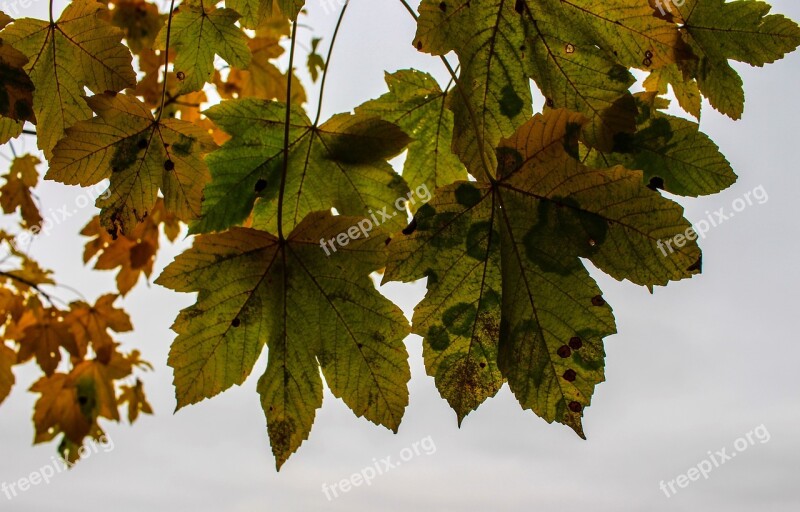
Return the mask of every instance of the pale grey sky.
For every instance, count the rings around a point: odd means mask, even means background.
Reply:
[[[327,392],[310,438],[277,474],[255,388],[266,362],[263,356],[246,385],[172,415],[175,403],[166,356],[174,335],[169,328],[178,310],[192,303],[192,297],[142,283],[123,301],[137,329],[120,339],[156,366],[144,379],[156,416],[144,416],[135,426],[106,424],[115,447],[9,501],[0,493],[0,511],[131,512],[150,510],[251,512],[255,510],[354,510],[521,511],[530,509],[576,511],[748,511],[793,512],[800,509],[796,478],[800,467],[800,407],[796,365],[800,355],[796,324],[800,277],[797,209],[800,174],[794,153],[799,115],[800,53],[759,70],[738,64],[748,98],[743,121],[733,122],[704,106],[701,128],[717,142],[741,178],[737,184],[718,196],[682,201],[692,222],[762,185],[769,201],[749,207],[709,233],[704,241],[704,275],[650,293],[594,272],[616,315],[619,334],[606,339],[606,383],[599,385],[584,418],[587,442],[562,425],[550,425],[520,407],[506,387],[457,427],[455,417],[423,369],[419,337],[407,338],[412,371],[411,402],[397,435],[358,418]],[[353,0],[333,60],[324,114],[345,111],[384,92],[383,72],[414,66],[446,79],[439,62],[412,49],[414,23],[395,0]],[[37,375],[30,367],[19,369],[13,395],[0,407],[0,483],[15,481],[51,462],[55,445],[31,446],[33,431],[30,419],[36,395],[25,392]],[[57,272],[58,281],[71,285],[92,299],[114,289],[112,274],[89,271],[81,263],[82,241],[75,235],[93,213],[89,207],[34,244],[31,253]],[[755,444],[668,499],[659,488],[660,480],[670,481],[724,447],[731,454],[736,440],[763,424],[770,441]],[[404,448],[429,437],[437,449],[428,456],[424,453],[329,502],[321,490],[389,456],[396,462]],[[73,203],[81,190],[47,182],[37,189],[45,209]],[[425,291],[422,284],[385,286],[384,292],[409,313]],[[309,0],[308,24],[328,42],[336,17],[326,15],[318,0]],[[800,21],[800,4],[795,0],[772,0],[773,10]],[[189,244],[164,245],[157,264],[158,271]],[[34,0],[25,14],[46,19],[47,2]],[[29,139],[23,149],[36,148]]]

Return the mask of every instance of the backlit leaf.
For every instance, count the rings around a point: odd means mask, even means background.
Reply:
[[[211,81],[214,71],[214,56],[218,55],[231,65],[243,68],[248,66],[251,56],[245,34],[235,24],[240,15],[232,9],[218,9],[183,5],[173,17],[171,26],[170,45],[178,53],[173,66],[181,83],[179,90],[181,94],[202,89],[205,83]],[[156,47],[162,50],[166,48],[167,24],[156,37]]]
[[[369,211],[388,210],[387,228],[400,229],[406,222],[405,214],[395,210],[393,204],[408,193],[408,187],[386,161],[405,149],[410,139],[396,125],[364,114],[338,114],[317,128],[313,127],[302,109],[292,106],[289,133],[289,156],[283,217],[284,231],[292,231],[309,212],[328,210],[334,206],[341,214],[367,216]],[[203,216],[191,229],[195,232],[218,231],[241,223],[247,219],[257,198],[255,227],[277,234],[277,207],[283,161],[283,150],[286,107],[283,103],[247,99],[226,101],[205,112],[216,124],[234,137],[206,159],[212,174],[212,181],[204,191]]]
[[[33,108],[37,122],[37,138],[38,146],[49,160],[52,155],[52,149],[68,128],[77,122],[91,117],[91,111],[84,100],[85,88],[95,93],[118,90],[135,85],[135,74],[131,66],[131,55],[128,49],[120,43],[122,32],[105,21],[107,8],[94,0],[75,0],[67,5],[57,22],[52,25],[48,22],[29,18],[17,20],[3,30],[0,36],[29,59],[25,67],[35,87]]]
[[[67,135],[55,148],[46,178],[73,185],[89,186],[110,178],[109,194],[98,198],[97,206],[102,208],[101,219],[103,226],[115,233],[117,228],[124,234],[129,234],[147,217],[157,201],[159,190],[163,195],[166,209],[182,220],[189,221],[199,216],[202,190],[208,178],[208,172],[202,157],[215,146],[208,133],[195,125],[178,119],[156,120],[148,109],[135,97],[121,94],[102,94],[85,99],[98,116],[76,124],[67,131]]]
[[[158,279],[157,283],[182,292],[200,292],[196,304],[182,311],[172,328],[179,334],[171,349],[168,363],[172,366],[179,408],[219,393],[246,380],[265,344],[269,347],[269,363],[258,387],[278,468],[308,436],[317,408],[321,407],[322,391],[319,368],[334,396],[341,398],[357,415],[396,431],[409,398],[406,384],[410,377],[406,352],[402,342],[408,331],[407,322],[398,308],[378,293],[368,274],[384,265],[384,239],[362,236],[351,240],[328,257],[319,241],[348,231],[362,219],[319,212],[308,215],[283,242],[266,232],[237,228],[225,233],[197,237],[193,248],[177,258]]]
[[[531,409],[546,420],[567,424],[582,436],[581,413],[589,403],[595,385],[603,380],[603,338],[616,332],[611,310],[580,258],[585,258],[616,279],[627,279],[639,285],[666,285],[668,281],[689,277],[700,253],[694,241],[669,258],[659,251],[658,243],[688,229],[680,207],[645,187],[640,173],[618,167],[592,170],[573,158],[576,147],[575,135],[584,119],[559,109],[533,117],[498,149],[498,181],[494,183],[457,182],[437,191],[435,198],[416,213],[413,230],[392,240],[384,281],[428,278],[428,294],[415,311],[412,331],[424,337],[424,355],[428,373],[435,377],[437,386],[461,419],[499,389],[505,379],[523,407]]]

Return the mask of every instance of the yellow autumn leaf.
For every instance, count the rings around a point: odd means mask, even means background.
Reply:
[[[67,184],[89,186],[110,178],[109,193],[97,199],[97,206],[102,208],[101,221],[105,229],[131,234],[138,223],[146,219],[155,205],[160,191],[163,195],[166,208],[185,222],[199,217],[203,187],[210,177],[203,158],[215,145],[209,134],[194,124],[176,119],[156,119],[145,105],[135,97],[121,94],[108,93],[87,98],[87,102],[98,116],[90,120],[77,123],[67,131],[67,136],[56,145],[46,178]]]
[[[19,209],[25,226],[28,227],[41,225],[43,219],[36,204],[33,200],[31,190],[38,184],[38,173],[35,167],[42,162],[38,158],[32,155],[24,155],[14,159],[8,174],[4,175],[5,183],[0,189],[0,205],[5,213],[10,214]]]
[[[33,108],[37,122],[37,144],[48,159],[52,156],[52,149],[68,128],[77,122],[91,117],[91,111],[84,101],[85,87],[96,94],[106,91],[119,91],[135,84],[135,74],[131,64],[131,52],[121,44],[122,31],[106,22],[107,7],[93,0],[75,0],[65,8],[58,21],[52,24],[46,21],[29,18],[17,20],[5,27],[0,36],[29,59],[25,67],[35,88],[33,95]]]

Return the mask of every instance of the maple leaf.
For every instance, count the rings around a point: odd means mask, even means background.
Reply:
[[[73,443],[80,444],[93,428],[94,419],[86,416],[83,412],[78,400],[78,394],[73,382],[69,375],[62,373],[58,373],[43,377],[33,384],[29,391],[41,394],[34,407],[33,421],[35,428],[35,443],[43,443],[51,440],[62,431]]]
[[[699,129],[698,124],[681,118],[661,113],[652,102],[657,101],[653,94],[636,95],[640,112],[635,135],[618,137],[612,153],[597,152],[592,154],[589,161],[596,166],[622,165],[627,168],[643,170],[643,179],[653,188],[658,188],[674,194],[694,197],[717,193],[727,188],[735,182],[737,177],[727,160],[713,141]]]
[[[240,28],[236,27],[235,23],[240,17],[236,11],[225,8],[221,9],[200,7],[184,4],[172,17],[170,37],[170,45],[177,53],[174,65],[174,69],[181,83],[179,90],[181,94],[202,89],[206,82],[210,82],[214,72],[214,56],[218,55],[231,65],[243,68],[248,66],[251,56],[247,43],[247,38]],[[165,51],[167,40],[167,28],[166,24],[156,38],[155,47]]]
[[[13,213],[19,208],[25,227],[39,226],[43,220],[36,204],[33,200],[31,190],[38,184],[38,173],[35,167],[41,162],[37,157],[30,155],[24,155],[13,160],[8,174],[4,176],[5,182],[0,189],[0,205],[5,213]]]
[[[336,208],[341,214],[366,216],[371,209],[376,212],[392,207],[397,199],[407,196],[408,187],[386,161],[401,152],[409,142],[409,137],[395,125],[375,117],[359,114],[339,114],[316,128],[299,107],[292,106],[289,130],[289,154],[283,217],[285,231],[291,231],[308,213]],[[283,168],[286,104],[250,99],[225,101],[204,112],[215,123],[233,138],[206,159],[212,174],[212,182],[204,190],[203,217],[190,228],[196,233],[222,230],[241,223],[248,218],[258,197],[252,226],[277,234],[277,213],[280,177]],[[405,216],[389,211],[386,228],[398,229],[405,225]]]
[[[16,364],[17,355],[16,355],[15,351],[7,346],[4,341],[0,341],[0,405],[4,401],[9,394],[15,382],[15,378],[12,369],[13,365]]]
[[[681,33],[698,59],[683,65],[696,80],[699,89],[715,109],[734,119],[739,119],[744,111],[744,92],[741,77],[730,65],[728,61],[733,60],[760,67],[780,59],[787,53],[794,51],[800,44],[800,28],[794,21],[777,14],[769,15],[770,6],[762,1],[687,0],[680,5],[671,6],[681,23]]]
[[[101,352],[110,348],[114,343],[108,332],[108,328],[115,332],[127,332],[133,329],[130,319],[124,310],[115,308],[113,304],[119,296],[115,294],[105,294],[99,298],[93,307],[82,301],[73,302],[70,306],[70,310],[65,319],[75,339],[78,346],[80,357],[84,357],[90,341],[95,352]]]
[[[181,312],[172,328],[179,334],[171,348],[168,364],[174,369],[174,381],[179,408],[213,396],[246,380],[265,343],[269,348],[268,366],[258,385],[278,468],[307,437],[323,397],[319,367],[333,395],[342,399],[355,414],[396,431],[408,400],[407,382],[410,377],[403,339],[408,332],[407,322],[398,308],[378,293],[368,274],[384,264],[385,246],[383,238],[363,237],[352,240],[328,258],[318,240],[345,232],[361,218],[332,215],[328,211],[309,214],[283,242],[268,233],[252,229],[236,228],[224,233],[197,237],[192,248],[169,265],[155,282],[179,292],[200,292],[195,305]]]
[[[390,91],[377,99],[369,101],[356,108],[356,113],[379,116],[383,119],[396,124],[413,139],[408,147],[408,151],[402,175],[412,190],[423,185],[432,191],[441,186],[467,178],[467,171],[449,148],[453,135],[453,114],[445,107],[449,97],[429,74],[413,70],[403,70],[385,76]],[[421,205],[415,204],[411,206],[413,212]]]
[[[19,344],[18,362],[23,363],[35,356],[38,365],[46,375],[53,375],[61,359],[61,347],[65,348],[70,354],[76,357],[80,356],[75,339],[64,320],[61,312],[54,308],[43,308],[37,303],[28,302],[29,309],[24,313],[20,320],[7,330],[6,336],[11,339],[16,339]]]
[[[428,294],[414,312],[412,331],[423,337],[426,368],[460,420],[507,382],[521,404],[546,420],[566,423],[582,436],[581,413],[589,403],[595,385],[603,380],[603,338],[616,332],[612,312],[580,259],[585,258],[614,278],[648,286],[659,285],[696,274],[700,251],[693,241],[668,258],[658,248],[658,243],[686,230],[690,225],[682,216],[682,208],[644,186],[641,173],[620,168],[590,169],[571,156],[577,154],[576,134],[585,119],[578,114],[555,109],[530,120],[498,148],[498,180],[490,183],[461,181],[439,189],[431,202],[419,209],[409,229],[392,241],[384,281],[409,281],[428,276]]]
[[[84,101],[85,87],[95,93],[118,90],[135,85],[135,74],[131,64],[132,58],[128,49],[121,44],[122,32],[105,21],[108,8],[94,0],[76,0],[67,5],[56,24],[29,18],[17,20],[3,29],[0,36],[29,59],[25,67],[35,88],[33,95],[33,109],[37,122],[37,144],[49,160],[52,155],[52,149],[63,136],[67,128],[79,121],[91,118],[91,111]]]
[[[129,234],[149,215],[157,200],[159,190],[163,193],[165,208],[186,222],[199,216],[203,186],[208,179],[208,172],[202,157],[215,146],[207,131],[191,123],[176,119],[155,120],[149,109],[135,97],[110,93],[90,97],[85,100],[98,115],[91,120],[79,122],[67,130],[67,136],[56,145],[46,177],[66,184],[88,186],[110,178],[109,190],[105,199],[101,194],[96,203],[101,209],[101,222],[108,230]]]
[[[82,229],[81,235],[94,238],[86,243],[83,258],[85,264],[97,256],[94,268],[98,270],[111,270],[120,268],[116,278],[118,292],[124,296],[135,286],[141,275],[150,276],[159,246],[159,226],[163,224],[165,233],[170,241],[174,241],[179,234],[180,226],[174,215],[164,210],[163,202],[160,198],[148,217],[142,222],[138,224],[131,235],[118,234],[116,237],[111,234],[101,225],[100,218],[96,216]]]
[[[135,386],[121,386],[121,390],[119,400],[119,405],[127,404],[128,412],[128,420],[130,424],[134,424],[140,413],[147,414],[153,414],[153,410],[151,406],[147,401],[141,381],[137,378]]]

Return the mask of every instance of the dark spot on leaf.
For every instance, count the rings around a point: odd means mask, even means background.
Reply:
[[[427,283],[429,289],[431,285],[438,283],[438,274],[433,270],[429,268],[424,272],[425,278],[426,276],[428,280]]]
[[[237,317],[232,320],[231,325],[235,328],[240,326],[241,322],[239,318]]]
[[[645,57],[648,59],[652,59],[653,57],[653,53],[649,50],[648,49],[645,53]]]
[[[648,58],[645,58],[642,63],[644,67],[650,67],[652,63],[652,60]]]
[[[385,245],[389,245],[389,244],[391,241],[392,240],[391,237],[388,237],[385,241]]]
[[[571,411],[577,413],[581,412],[582,408],[581,404],[575,401],[571,401],[568,406]]]
[[[577,375],[575,371],[571,369],[567,369],[563,374],[562,376],[566,381],[571,382],[575,381]]]
[[[568,358],[571,354],[571,350],[569,346],[567,345],[562,345],[562,346],[558,348],[557,353],[561,358]]]
[[[476,314],[476,308],[472,305],[468,303],[462,302],[447,309],[442,315],[442,320],[448,331],[456,335],[467,336],[471,335],[475,324]]]
[[[439,3],[439,8],[442,12],[446,12],[447,10],[447,6],[446,2],[443,1]]]
[[[185,80],[186,76],[184,72],[183,71],[179,71],[176,75],[178,80],[181,81]]]
[[[441,351],[448,347],[450,343],[449,335],[444,326],[436,325],[429,328],[426,338],[432,349],[437,351]]]
[[[256,183],[254,189],[256,193],[260,193],[261,192],[266,188],[267,184],[266,180],[262,179],[259,179]]]
[[[507,85],[501,90],[500,110],[503,115],[511,119],[518,115],[523,110],[524,103],[521,97],[516,93],[511,85]]]
[[[554,108],[555,104],[552,98],[546,98],[546,103],[545,101],[546,106],[550,108]]]
[[[418,40],[415,46],[416,46],[417,50],[421,50],[423,46],[423,45],[421,41],[422,40]]]
[[[481,368],[485,368],[486,367],[486,363],[484,362],[480,362],[479,365]]]
[[[360,349],[363,348],[363,344],[361,343],[357,343],[357,347]]]
[[[523,13],[525,8],[525,4],[523,0],[516,0],[515,7],[515,11],[520,14],[522,14]]]
[[[490,221],[480,221],[471,225],[467,233],[466,242],[466,251],[467,255],[479,261],[485,261],[491,251],[499,248],[499,234],[493,227]],[[491,243],[491,247],[487,245]]]
[[[664,189],[665,184],[663,178],[657,176],[653,176],[649,181],[647,188],[652,189],[650,190],[656,191],[660,189]]]
[[[572,337],[569,341],[569,345],[573,350],[577,350],[581,348],[582,346],[582,340],[580,337],[574,336],[576,337]]]
[[[166,160],[164,163],[164,169],[167,171],[173,171],[175,166],[173,161],[171,160]]]
[[[455,193],[456,199],[458,203],[468,208],[472,207],[479,203],[481,199],[481,193],[475,186],[469,183],[463,183],[457,187]]]
[[[414,218],[409,224],[409,225],[401,231],[405,235],[410,235],[417,229],[418,225],[416,218]]]
[[[140,139],[138,142],[138,146],[140,149],[144,149],[148,147],[148,141],[145,139]]]
[[[498,164],[498,176],[502,177],[506,177],[514,171],[520,168],[524,161],[520,152],[515,149],[507,147],[498,147],[496,153]]]
[[[591,299],[592,305],[597,306],[597,307],[604,306],[606,303],[602,296],[598,295],[596,296],[595,296]]]

